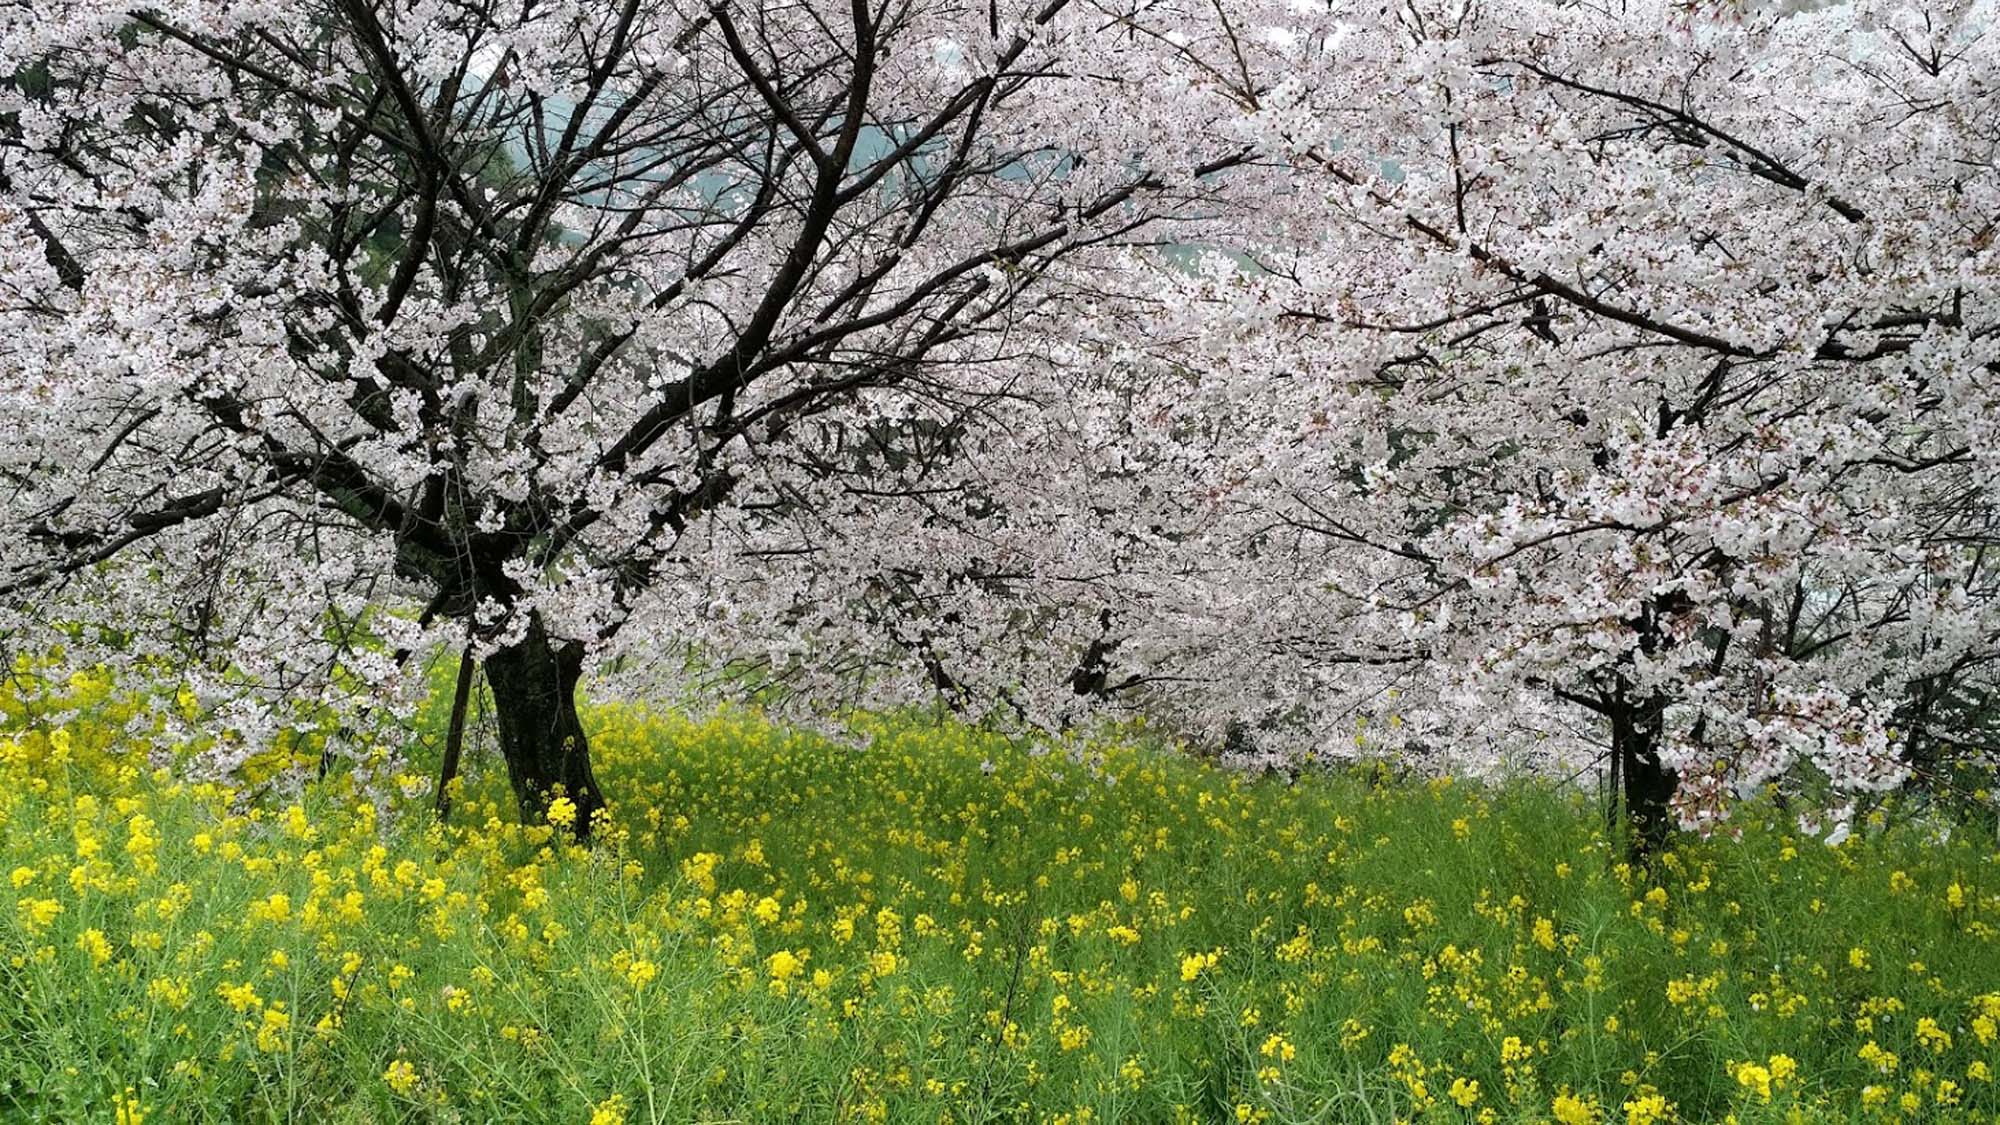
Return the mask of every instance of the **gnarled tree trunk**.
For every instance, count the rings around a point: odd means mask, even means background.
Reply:
[[[527,633],[517,645],[495,652],[485,660],[485,671],[495,702],[499,743],[524,823],[540,823],[558,791],[576,804],[577,816],[574,828],[579,839],[588,837],[593,814],[605,804],[590,765],[588,742],[576,709],[576,690],[582,667],[583,649],[581,643],[550,638],[538,615],[531,617]]]

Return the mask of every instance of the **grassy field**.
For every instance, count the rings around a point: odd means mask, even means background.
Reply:
[[[0,747],[0,1028],[0,1121],[256,1121],[1049,1121],[1763,1121],[1991,1119],[2000,1105],[2000,864],[1989,834],[1880,821],[1837,848],[1797,836],[1788,818],[1752,807],[1735,822],[1741,841],[1688,842],[1647,874],[1622,865],[1584,797],[1529,785],[1251,781],[1154,751],[1109,743],[1040,757],[979,731],[906,719],[866,720],[870,749],[843,748],[738,715],[705,720],[601,708],[591,719],[616,818],[588,852],[545,826],[513,825],[494,777],[475,778],[447,830],[432,824],[420,777],[381,809],[335,782],[292,802],[173,782],[153,769],[107,686],[78,681],[74,713],[58,726],[11,707]]]

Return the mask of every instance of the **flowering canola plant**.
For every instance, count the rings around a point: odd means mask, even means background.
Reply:
[[[1258,781],[1111,736],[1042,753],[979,730],[910,715],[854,718],[860,750],[732,712],[701,718],[604,707],[587,720],[621,781],[593,847],[576,847],[558,824],[514,824],[497,768],[475,769],[449,826],[436,826],[418,782],[375,799],[337,778],[292,794],[180,782],[145,763],[126,705],[104,681],[80,680],[53,713],[7,698],[0,764],[0,1118],[36,1121],[450,1120],[1207,1121],[1381,1120],[1562,1122],[1990,1120],[2000,1108],[2000,869],[1989,837],[1963,830],[1943,841],[1914,814],[1887,807],[1837,848],[1797,834],[1788,818],[1753,802],[1736,843],[1690,842],[1645,870],[1625,865],[1583,796],[1546,787],[1394,782],[1354,774]]]

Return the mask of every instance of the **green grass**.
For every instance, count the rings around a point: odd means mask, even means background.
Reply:
[[[1992,1117],[2000,1003],[2000,863],[1987,834],[1936,841],[1933,829],[1886,814],[1840,849],[1797,838],[1785,816],[1751,805],[1730,824],[1742,840],[1687,841],[1649,873],[1623,866],[1584,796],[1536,784],[1370,783],[1361,775],[1255,782],[1150,749],[1106,742],[1038,758],[997,736],[911,717],[862,719],[868,749],[848,749],[736,715],[701,721],[602,708],[590,717],[615,824],[586,852],[547,828],[509,824],[503,778],[479,773],[446,831],[431,825],[420,776],[378,808],[341,781],[307,790],[295,810],[148,772],[101,685],[59,735],[16,710],[0,753],[0,873],[15,901],[0,908],[0,1120],[113,1121],[126,1093],[147,1121],[1133,1121],[1644,1120],[1667,1104],[1682,1121],[1956,1120]]]

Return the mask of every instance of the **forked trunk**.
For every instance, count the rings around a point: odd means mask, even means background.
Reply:
[[[485,669],[495,703],[499,743],[524,823],[542,823],[552,799],[560,793],[576,804],[575,834],[580,838],[588,837],[593,814],[605,804],[590,766],[588,742],[576,709],[576,688],[581,675],[583,651],[579,642],[552,640],[536,615],[521,642],[486,658]]]

